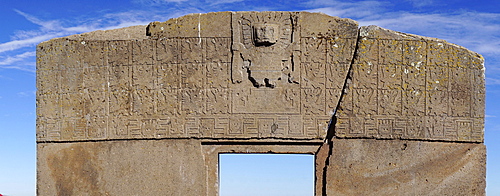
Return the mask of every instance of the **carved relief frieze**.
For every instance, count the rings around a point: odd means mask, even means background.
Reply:
[[[189,16],[184,20],[175,20],[154,24],[153,35],[146,39],[102,40],[63,38],[41,44],[39,48],[37,80],[38,96],[37,141],[98,140],[140,138],[269,138],[323,140],[329,130],[341,138],[367,138],[441,140],[481,142],[483,136],[485,91],[484,72],[481,57],[463,48],[438,40],[397,33],[376,27],[364,27],[359,30],[355,21],[316,14],[295,12],[233,12],[216,24],[225,24],[232,30],[205,34],[208,22],[204,17],[214,20],[213,13]],[[304,19],[319,17],[326,25],[312,26]]]

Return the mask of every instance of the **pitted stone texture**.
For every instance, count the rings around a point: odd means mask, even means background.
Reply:
[[[424,140],[482,142],[484,133],[484,111],[485,91],[483,58],[478,54],[459,46],[448,43],[442,40],[401,33],[374,26],[361,27],[358,46],[350,75],[350,81],[343,97],[336,115],[337,119],[335,136],[339,137],[354,138],[415,139]]]
[[[38,144],[37,176],[37,195],[143,195],[206,195],[206,171],[200,142],[192,140],[144,140],[140,141],[121,141],[64,143],[50,143]]]
[[[333,139],[333,151],[330,157],[327,172],[326,195],[333,195],[485,195],[485,174],[486,150],[484,144],[462,143],[451,143],[416,141],[359,139]]]
[[[395,32],[373,26],[358,28],[355,21],[320,14],[301,12],[222,12],[189,15],[164,22],[154,22],[149,25],[95,32],[55,39],[39,44],[37,48],[37,99],[38,195],[217,195],[217,153],[316,153],[316,195],[484,195],[485,179],[485,148],[483,144],[484,108],[484,70],[482,56],[442,40]]]
[[[72,141],[155,138],[238,138],[324,140],[332,114],[338,103],[356,45],[357,23],[351,20],[319,14],[296,12],[220,12],[222,13],[193,14],[163,22],[153,22],[148,26],[147,37],[133,36],[122,36],[117,39],[110,38],[106,33],[114,35],[121,30],[85,34],[56,39],[38,45],[38,124],[37,141]],[[137,31],[136,27],[122,30],[127,33]]]

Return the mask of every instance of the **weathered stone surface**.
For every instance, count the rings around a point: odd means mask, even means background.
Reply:
[[[223,12],[189,15],[162,23],[154,22],[148,26],[149,37],[136,37],[102,40],[108,38],[100,32],[95,35],[90,34],[57,39],[42,43],[38,47],[39,114],[38,123],[38,141],[69,141],[148,138],[278,138],[323,140],[334,109],[337,105],[354,51],[358,24],[352,20],[318,14],[291,12]],[[316,23],[309,21],[315,16],[322,19]],[[124,31],[136,31],[136,27]],[[116,30],[108,33],[114,36]]]
[[[486,153],[484,144],[462,143],[451,143],[395,140],[349,139],[333,139],[333,151],[329,159],[327,174],[326,190],[327,195],[485,195],[485,171]]]
[[[335,136],[339,137],[354,138],[367,138],[436,140],[457,141],[482,142],[484,133],[484,74],[483,58],[478,54],[442,40],[401,33],[374,26],[360,27],[360,35],[357,49],[350,74],[350,79],[338,111]]]
[[[37,163],[38,175],[38,182],[37,195],[143,195],[206,195],[206,171],[200,142],[193,140],[135,140],[130,141],[85,142],[73,143],[40,143],[37,147],[38,159]]]
[[[462,47],[437,39],[396,32],[375,26],[361,27],[353,20],[306,12],[222,12],[202,14],[193,14],[163,22],[153,22],[149,25],[94,32],[55,39],[39,44],[37,48],[37,101],[38,195],[218,195],[218,153],[303,153],[316,155],[316,195],[484,195],[485,179],[485,148],[483,144],[485,83],[483,61],[481,56]]]

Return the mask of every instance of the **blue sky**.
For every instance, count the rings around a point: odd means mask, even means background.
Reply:
[[[36,182],[35,103],[35,47],[37,43],[53,38],[91,31],[117,28],[140,24],[145,25],[152,21],[161,21],[191,13],[203,13],[217,11],[303,11],[322,12],[330,15],[355,19],[362,25],[375,25],[398,31],[443,39],[470,49],[481,54],[485,57],[487,87],[485,140],[488,150],[487,159],[487,195],[500,195],[500,142],[500,102],[500,67],[500,0],[494,0],[377,0],[357,1],[315,0],[293,1],[278,0],[270,1],[230,0],[106,0],[82,0],[78,1],[56,0],[18,0],[12,1],[0,0],[0,193],[10,195],[34,195]]]

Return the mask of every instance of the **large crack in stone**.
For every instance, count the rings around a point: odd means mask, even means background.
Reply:
[[[360,37],[360,28],[358,28],[358,35],[355,44],[353,54],[352,52],[351,62],[346,73],[341,93],[331,118],[324,141],[324,145],[319,148],[317,155],[319,155],[320,151],[326,151],[326,156],[324,161],[324,165],[322,170],[322,182],[321,180],[322,185],[321,189],[322,191],[321,195],[326,196],[327,194],[327,174],[328,170],[330,157],[333,153],[333,140],[332,140],[335,136],[335,127],[337,119],[336,115],[341,106],[342,100],[348,89],[348,86],[351,80],[351,76],[352,68],[354,65],[355,60],[358,49],[358,45]],[[325,150],[322,148],[326,148]]]

